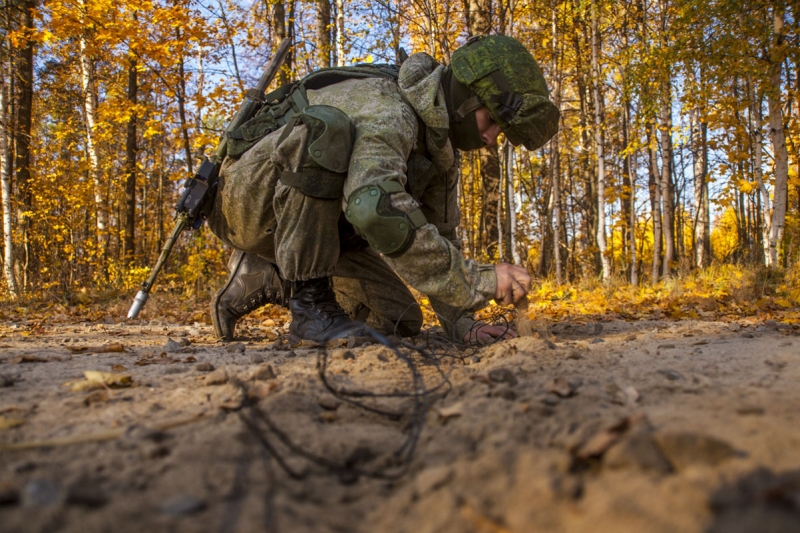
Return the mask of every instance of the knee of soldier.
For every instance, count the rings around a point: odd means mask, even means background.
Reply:
[[[393,181],[387,181],[362,187],[353,192],[348,201],[345,211],[345,217],[361,236],[365,238],[373,249],[391,258],[400,255],[410,246],[414,239],[416,229],[424,226],[427,222],[420,209],[416,208],[407,213],[392,206],[389,195],[405,192],[403,186]]]

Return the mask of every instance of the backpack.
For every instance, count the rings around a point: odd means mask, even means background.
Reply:
[[[282,86],[265,96],[262,106],[253,117],[236,129],[228,133],[227,148],[228,157],[237,159],[266,136],[284,126],[289,125],[281,136],[287,136],[296,122],[300,120],[313,130],[314,117],[323,121],[322,130],[327,126],[333,126],[330,131],[342,130],[345,126],[341,124],[328,124],[324,121],[337,121],[336,112],[320,110],[310,112],[313,118],[309,120],[305,113],[309,106],[307,90],[316,90],[348,80],[380,77],[397,82],[400,68],[398,65],[384,64],[358,64],[350,67],[337,67],[325,68],[314,72],[301,79]],[[344,117],[338,120],[349,120],[344,113],[338,112]],[[315,107],[331,107],[329,106],[311,106]]]

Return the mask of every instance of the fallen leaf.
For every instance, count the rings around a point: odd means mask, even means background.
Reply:
[[[130,387],[132,384],[132,377],[127,374],[123,374],[94,371],[84,371],[85,380],[76,382],[68,382],[63,385],[70,387],[73,392],[87,391],[96,389],[111,388],[119,388]]]
[[[439,415],[442,419],[446,420],[453,417],[462,416],[464,413],[464,402],[457,402],[449,406],[441,407],[437,409]]]
[[[123,372],[127,370],[128,369],[124,366],[119,364],[116,364],[111,367],[111,369],[112,371],[117,372]]]
[[[50,360],[46,358],[42,358],[37,356],[27,355],[23,355],[21,356],[14,357],[9,360],[9,364],[30,363],[49,362]]]
[[[111,343],[105,345],[94,347],[67,347],[72,353],[81,354],[89,354],[112,353],[123,353],[126,351],[124,346],[120,343]]]
[[[145,366],[155,364],[171,364],[179,361],[171,357],[167,356],[166,352],[162,352],[158,354],[152,354],[144,355],[137,360],[134,364],[137,366]]]
[[[0,430],[3,430],[17,427],[22,425],[26,422],[21,419],[12,418],[8,418],[0,416]]]

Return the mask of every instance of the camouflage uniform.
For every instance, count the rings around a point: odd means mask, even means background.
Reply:
[[[356,137],[344,187],[344,198],[337,200],[313,198],[280,181],[281,171],[298,172],[306,146],[307,128],[299,125],[278,145],[283,129],[273,132],[236,160],[227,160],[223,166],[219,192],[209,222],[212,231],[226,243],[243,251],[255,253],[278,265],[283,278],[294,281],[332,276],[337,298],[351,316],[367,319],[367,324],[391,332],[397,320],[399,333],[410,334],[421,325],[421,314],[409,291],[397,276],[429,298],[446,330],[459,340],[474,323],[468,312],[485,307],[497,288],[494,267],[463,258],[455,233],[460,217],[457,198],[459,170],[448,136],[448,115],[440,82],[444,69],[429,54],[413,54],[402,66],[398,83],[380,78],[348,80],[308,94],[309,103],[330,105],[343,111],[355,125]],[[413,244],[397,257],[384,257],[368,247],[341,215],[347,199],[357,188],[389,180],[402,184],[406,192],[391,195],[392,206],[407,213],[419,206],[429,223],[417,229]]]

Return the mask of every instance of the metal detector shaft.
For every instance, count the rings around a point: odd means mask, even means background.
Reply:
[[[176,219],[176,223],[171,233],[163,247],[157,262],[153,270],[147,280],[142,284],[142,288],[136,295],[133,303],[127,315],[127,319],[135,319],[146,302],[149,296],[149,292],[170,254],[180,233],[188,226],[188,213],[180,213]]]
[[[227,154],[227,141],[228,133],[238,128],[255,115],[263,103],[266,89],[272,81],[285,60],[291,44],[288,38],[282,41],[255,87],[247,92],[241,105],[227,127],[217,148],[210,160],[205,160],[194,177],[186,180],[184,193],[177,206],[176,223],[170,236],[165,243],[155,267],[136,295],[127,316],[128,320],[136,318],[146,302],[157,277],[167,260],[178,237],[183,230],[189,228],[198,228],[204,222],[207,211],[213,203],[217,184],[219,170],[223,160]]]

